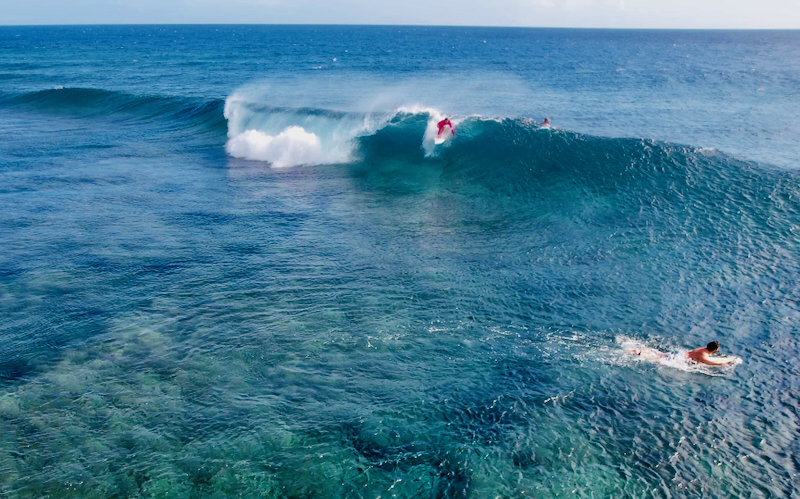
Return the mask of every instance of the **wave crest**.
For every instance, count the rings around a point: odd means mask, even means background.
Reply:
[[[220,111],[223,103],[220,99],[209,100],[164,96],[133,95],[125,92],[88,88],[57,88],[14,95],[0,95],[0,106],[22,110],[77,117],[98,118],[107,118],[124,121],[147,122],[167,119],[180,122],[185,126],[206,128],[214,130],[225,125],[224,119]]]

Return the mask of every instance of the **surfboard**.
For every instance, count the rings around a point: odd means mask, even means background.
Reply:
[[[735,356],[714,356],[711,358],[718,360],[725,361],[729,362],[729,365],[735,365],[733,366],[743,363],[743,359],[741,357]]]
[[[451,127],[445,126],[439,135],[435,136],[434,141],[435,144],[438,145],[443,143],[450,138],[453,132]]]

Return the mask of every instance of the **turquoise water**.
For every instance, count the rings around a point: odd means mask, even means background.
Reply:
[[[798,199],[800,36],[797,32],[700,32],[374,27],[0,27],[0,491],[6,497],[436,497],[792,497],[798,488]],[[625,355],[621,344],[633,340],[670,352],[694,348],[715,339],[745,362],[735,368],[712,369],[648,364]],[[456,122],[457,137],[433,148],[429,129],[446,114]],[[546,130],[537,125],[546,115],[556,126]]]

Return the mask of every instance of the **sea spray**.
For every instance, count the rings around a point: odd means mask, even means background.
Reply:
[[[271,136],[257,130],[248,130],[232,138],[226,145],[227,152],[234,157],[271,162],[276,167],[281,167],[305,164],[323,164],[347,161],[347,157],[343,155],[339,157],[323,154],[321,141],[315,134],[307,132],[300,126],[290,126],[276,136]]]
[[[229,154],[239,158],[269,162],[278,167],[294,166],[306,164],[331,164],[349,162],[355,153],[355,138],[373,131],[391,116],[374,117],[367,115],[306,108],[288,108],[272,107],[239,93],[235,93],[226,99],[224,115],[228,122],[228,142],[225,148]]]

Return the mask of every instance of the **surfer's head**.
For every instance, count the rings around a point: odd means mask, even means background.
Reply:
[[[707,347],[706,347],[709,352],[709,353],[713,353],[717,351],[719,349],[720,345],[718,341],[713,341],[709,343],[708,343]]]

